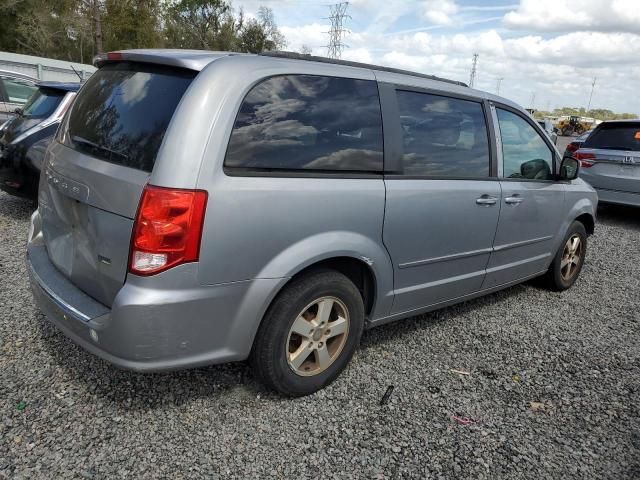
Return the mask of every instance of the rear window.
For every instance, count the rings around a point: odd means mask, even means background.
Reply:
[[[51,115],[56,109],[64,97],[66,92],[57,89],[39,88],[29,99],[23,110],[23,115],[28,118],[45,118]]]
[[[146,171],[151,171],[168,125],[180,100],[197,73],[189,70],[127,62],[121,62],[106,65],[91,76],[76,98],[69,119],[67,140],[72,148],[113,163]]]
[[[589,136],[583,145],[586,148],[593,148],[619,150],[625,150],[640,151],[640,122],[628,124],[602,124]]]
[[[289,75],[269,78],[256,86],[247,94],[236,118],[225,159],[225,166],[238,169],[328,171],[377,172],[382,171],[383,159],[383,142],[380,104],[376,82],[372,81],[309,75]]]

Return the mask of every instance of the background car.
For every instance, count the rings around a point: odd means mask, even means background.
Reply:
[[[578,150],[589,136],[590,136],[594,129],[592,129],[586,132],[585,132],[577,137],[567,145],[564,152],[563,157],[564,158],[573,156],[574,152]]]
[[[558,134],[557,136],[556,130],[552,123],[549,119],[544,119],[542,120],[537,120],[537,122],[540,126],[549,136],[554,144],[558,143],[557,142]]]
[[[596,189],[600,202],[640,206],[640,120],[628,120],[607,121],[600,124],[573,155],[580,163],[580,177]]]
[[[22,109],[0,127],[0,189],[15,195],[35,198],[36,197],[41,164],[46,147],[56,131],[63,116],[80,87],[81,83],[40,82]]]
[[[31,96],[37,89],[36,85],[38,80],[30,76],[14,72],[4,70],[0,70],[0,125],[5,121],[12,117],[16,109],[23,107]]]

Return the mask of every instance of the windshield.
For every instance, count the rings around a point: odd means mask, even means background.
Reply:
[[[640,122],[620,123],[601,124],[588,138],[582,147],[589,148],[593,148],[617,150],[623,150],[640,151]]]
[[[28,118],[45,118],[51,115],[56,109],[64,97],[67,92],[59,90],[44,88],[38,88],[28,100],[23,109],[23,115]]]
[[[66,140],[71,147],[106,161],[146,171],[151,171],[168,125],[180,100],[196,74],[189,70],[128,62],[120,62],[105,65],[91,76],[76,98],[69,119]]]

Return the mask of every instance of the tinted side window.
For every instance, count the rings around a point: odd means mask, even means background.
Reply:
[[[10,103],[22,104],[26,103],[30,96],[37,90],[36,86],[26,81],[19,79],[7,77],[0,78],[3,83],[7,96],[7,101]]]
[[[168,125],[180,100],[197,72],[175,68],[128,62],[106,64],[90,77],[75,99],[69,116],[67,137],[71,147],[106,161],[146,171],[151,171]]]
[[[405,175],[417,175],[458,177],[489,177],[490,168],[489,145],[485,120],[482,107],[480,103],[429,94],[404,91],[398,91],[397,96],[403,139],[403,166]]]
[[[553,159],[552,152],[538,132],[522,117],[506,110],[497,109],[498,120],[502,142],[503,158],[503,169],[505,178],[519,178],[539,180],[548,180],[553,179]]]
[[[376,82],[343,78],[303,75],[274,76],[260,83],[248,93],[241,106],[234,125],[225,160],[225,166],[258,169],[358,171],[375,172],[383,170],[383,144],[380,106]]]

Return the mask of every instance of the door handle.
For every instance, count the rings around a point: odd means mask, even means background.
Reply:
[[[513,196],[505,197],[504,202],[511,205],[516,205],[522,203],[524,199],[519,196],[518,194],[514,194]]]
[[[476,199],[476,204],[484,206],[491,206],[496,204],[497,203],[497,199],[486,194]]]

